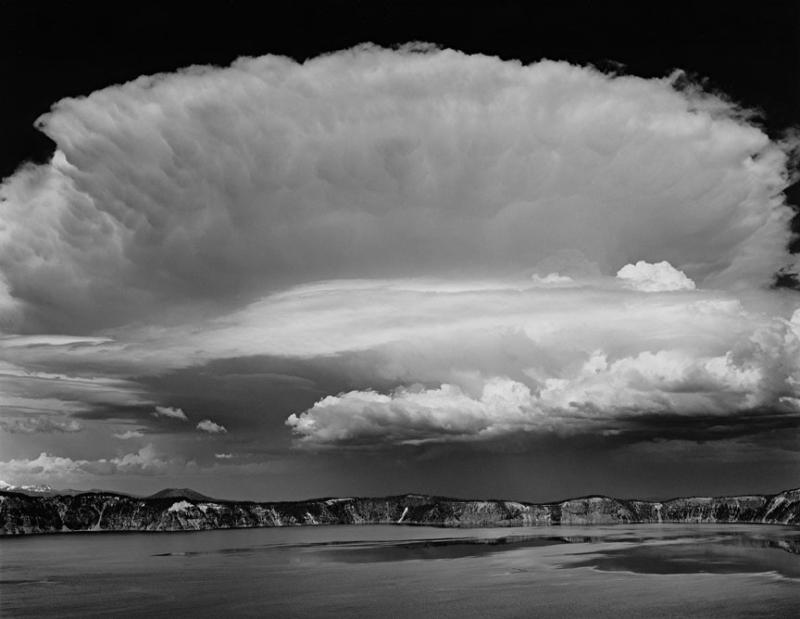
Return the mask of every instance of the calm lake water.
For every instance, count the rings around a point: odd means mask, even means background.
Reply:
[[[731,525],[639,525],[633,526],[467,529],[369,525],[255,529],[178,533],[73,534],[0,539],[0,616],[5,617],[172,617],[176,616],[357,617],[598,617],[732,617],[797,617],[800,600],[800,530],[786,527]]]

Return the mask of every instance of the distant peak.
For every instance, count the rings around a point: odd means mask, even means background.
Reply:
[[[175,498],[182,498],[197,501],[213,501],[216,500],[189,488],[166,488],[148,497],[153,499],[166,498],[174,499]]]

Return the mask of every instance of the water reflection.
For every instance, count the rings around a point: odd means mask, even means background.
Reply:
[[[562,568],[590,567],[602,571],[619,571],[649,574],[692,574],[773,573],[787,578],[800,579],[800,558],[795,554],[782,551],[786,549],[767,540],[758,540],[765,543],[739,543],[743,540],[727,540],[721,543],[708,542],[704,543],[641,545],[595,553],[583,560],[562,565]]]
[[[598,546],[584,551],[576,551],[559,567],[566,569],[588,567],[604,571],[621,571],[655,574],[700,573],[756,573],[773,572],[789,578],[800,578],[800,532],[777,535],[737,530],[728,532],[717,529],[711,534],[696,533],[684,534],[674,531],[648,531],[641,534],[628,529],[620,532],[606,531],[597,535],[516,535],[490,538],[464,537],[429,540],[396,541],[360,544],[319,545],[311,549],[323,559],[343,563],[366,563],[467,558],[564,544]]]
[[[62,619],[112,616],[153,617],[193,616],[326,617],[429,616],[457,618],[538,616],[543,617],[588,616],[613,618],[662,617],[796,616],[800,601],[798,582],[800,528],[763,525],[657,525],[483,529],[452,529],[383,525],[365,525],[210,531],[194,533],[148,533],[38,536],[0,540],[0,616]]]

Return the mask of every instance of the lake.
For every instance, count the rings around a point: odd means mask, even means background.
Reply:
[[[7,617],[159,617],[164,616],[379,617],[565,617],[680,617],[690,615],[708,617],[796,617],[800,603],[800,529],[765,525],[658,525],[476,529],[453,529],[384,525],[362,525],[225,530],[190,533],[102,533],[0,538],[0,616]]]

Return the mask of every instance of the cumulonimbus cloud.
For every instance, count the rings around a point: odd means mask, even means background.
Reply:
[[[137,320],[168,320],[172,311],[212,312],[248,295],[251,300],[277,288],[347,273],[349,277],[427,276],[469,272],[489,275],[528,268],[563,248],[579,248],[608,275],[633,260],[667,261],[703,286],[768,285],[777,269],[795,269],[797,261],[786,252],[792,213],[780,193],[789,181],[788,144],[773,142],[733,104],[699,90],[677,88],[677,80],[615,76],[561,62],[521,63],[427,47],[394,51],[364,46],[299,63],[275,55],[238,60],[230,68],[200,67],[140,79],[58,103],[36,123],[58,146],[49,164],[25,166],[3,183],[0,240],[0,306],[5,331],[83,332]]]
[[[793,212],[781,194],[791,179],[792,141],[774,142],[735,104],[697,89],[679,87],[678,80],[615,76],[561,62],[521,63],[427,47],[392,50],[364,46],[299,63],[274,56],[238,60],[229,68],[197,67],[134,81],[57,103],[37,124],[57,145],[50,163],[23,166],[0,187],[0,414],[84,414],[93,407],[125,408],[144,425],[189,419],[180,408],[164,406],[137,381],[190,365],[264,354],[334,364],[347,383],[384,387],[330,390],[312,406],[296,410],[287,422],[300,443],[311,446],[471,441],[519,432],[613,431],[623,419],[654,414],[796,414],[800,400],[797,295],[768,289],[777,271],[797,272],[798,259],[787,251]],[[221,413],[207,428],[233,427]]]

